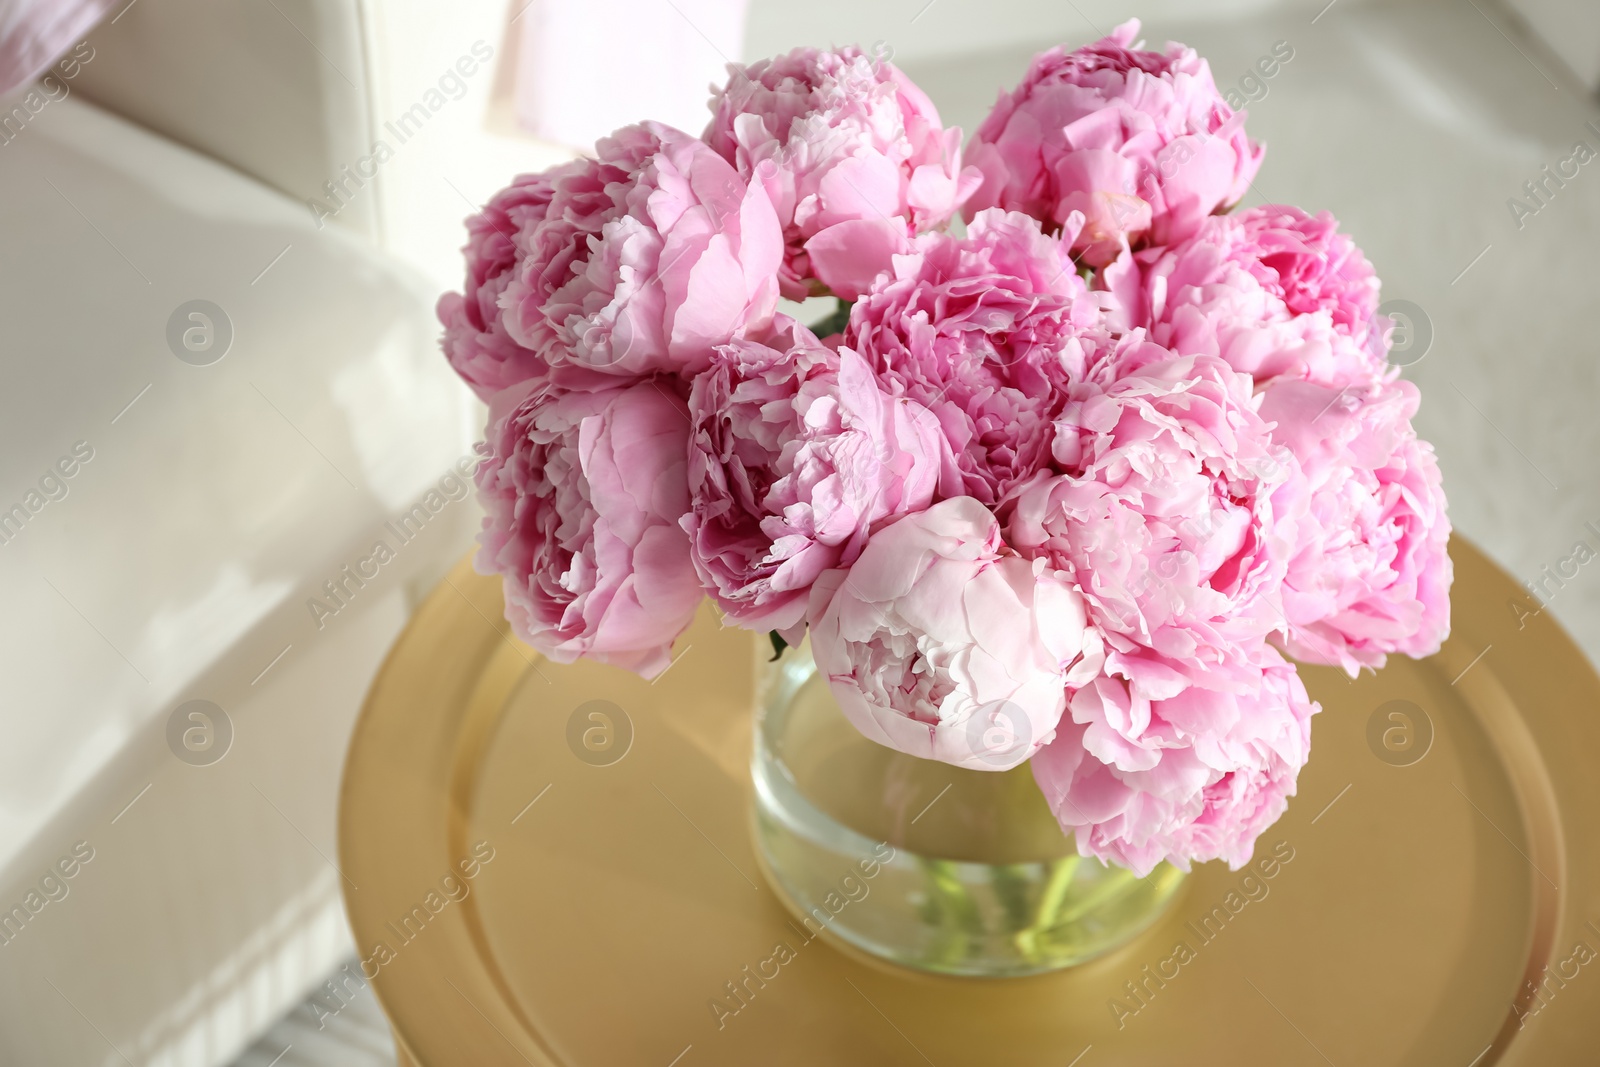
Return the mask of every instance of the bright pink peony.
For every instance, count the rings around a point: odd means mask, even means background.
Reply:
[[[1073,251],[1094,267],[1110,263],[1123,248],[1146,242],[1163,245],[1189,237],[1204,218],[1239,201],[1259,167],[1264,151],[1243,132],[1244,112],[1234,113],[1218,94],[1207,63],[1189,48],[1173,43],[1162,53],[1133,49],[1140,23],[1131,19],[1103,40],[1069,53],[1058,47],[1037,55],[1018,89],[1002,94],[969,148],[969,159],[984,170],[985,184],[966,206],[969,213],[990,205],[1021,211],[1047,221],[1063,224],[1071,212],[1081,212],[1088,221],[1073,243]]]
[[[545,222],[557,182],[580,175],[591,163],[575,161],[542,173],[520,176],[493,197],[481,212],[467,219],[468,244],[462,249],[468,265],[463,293],[447,293],[439,299],[437,313],[445,328],[443,347],[449,363],[481,398],[543,373],[546,364],[535,352],[513,340],[505,330],[498,298],[515,276],[520,255],[519,238]]]
[[[1075,693],[1053,741],[1032,759],[1034,777],[1065,832],[1075,833],[1079,854],[1126,866],[1142,877],[1164,859],[1187,871],[1190,862],[1223,859],[1235,870],[1249,862],[1257,836],[1283,814],[1309,752],[1311,716],[1321,709],[1308,696],[1294,667],[1263,646],[1248,666],[1253,682],[1238,694],[1191,686],[1156,700],[1120,679],[1103,675]]]
[[[1273,437],[1293,450],[1309,487],[1310,502],[1285,579],[1284,608],[1290,627],[1285,645],[1301,660],[1342,666],[1353,677],[1361,666],[1381,667],[1391,651],[1421,658],[1437,652],[1449,629],[1449,591],[1453,569],[1446,549],[1450,530],[1438,467],[1430,445],[1418,440],[1411,423],[1420,399],[1412,383],[1400,380],[1366,389],[1340,391],[1298,381],[1284,382],[1266,390],[1260,413],[1276,424]]]
[[[1086,684],[1100,670],[1098,643],[1076,591],[1043,563],[1003,553],[998,526],[991,512],[970,497],[946,500],[876,531],[851,569],[830,571],[815,584],[811,609],[811,652],[846,716],[869,738],[909,754],[982,770],[1004,770],[1025,761],[1052,738],[1064,705],[1066,686]]]
[[[1042,556],[1075,579],[1107,644],[1107,671],[1131,679],[1152,699],[1172,696],[1189,686],[1241,690],[1256,678],[1243,655],[1283,624],[1280,587],[1293,547],[1301,492],[1289,451],[1273,445],[1269,425],[1257,413],[1249,379],[1211,357],[1177,357],[1134,334],[1077,389],[1056,422],[1052,456],[1065,474],[1040,473],[1019,495],[1007,529],[1007,542],[1028,557]]]
[[[522,261],[500,298],[508,335],[553,365],[570,363],[621,375],[661,370],[692,374],[708,364],[713,348],[744,332],[766,328],[775,308],[783,239],[772,203],[759,183],[746,184],[728,163],[695,138],[656,122],[623,128],[597,145],[598,157],[557,179],[545,217],[518,237]]]
[[[1151,248],[1122,259],[1105,272],[1107,284],[1117,295],[1123,326],[1148,328],[1153,340],[1182,353],[1215,355],[1254,378],[1258,389],[1275,379],[1301,379],[1335,387],[1363,387],[1392,374],[1375,330],[1377,282],[1364,258],[1349,240],[1335,232],[1330,215],[1315,219],[1276,206],[1207,219],[1192,238],[1167,248]]]
[[[747,66],[730,64],[730,81],[712,98],[713,117],[704,134],[705,141],[751,181],[762,181],[778,208],[786,243],[781,279],[784,296],[798,300],[827,288],[845,299],[855,299],[890,262],[891,254],[907,250],[909,236],[945,225],[982,180],[976,168],[961,169],[960,129],[944,129],[931,100],[897,69],[852,47],[824,51],[805,47]]]
[[[668,666],[671,643],[690,622],[702,595],[679,521],[688,508],[685,457],[689,424],[683,400],[658,380],[629,382],[588,371],[565,369],[546,381],[515,387],[495,397],[476,481],[485,515],[477,564],[482,573],[499,573],[504,579],[507,618],[521,639],[559,663],[582,656],[652,675]]]
[[[1023,215],[990,210],[975,216],[964,239],[937,233],[918,238],[915,254],[895,258],[895,265],[854,308],[841,344],[861,354],[890,392],[913,399],[936,413],[961,472],[960,485],[940,486],[943,495],[971,495],[990,508],[1002,505],[1012,489],[1048,462],[1052,422],[1065,402],[1067,389],[1110,342],[1100,304],[1073,269],[1062,241],[1041,233],[1038,222]],[[1069,220],[1066,241],[1075,229],[1076,218]]]
[[[683,520],[700,577],[733,622],[755,629],[787,629],[801,623],[811,585],[824,570],[854,563],[875,523],[927,507],[948,456],[936,419],[917,403],[884,395],[859,355],[826,349],[807,328],[779,315],[775,334],[764,342],[738,340],[720,349],[710,368],[695,377],[688,404],[692,421],[688,467],[691,509]]]

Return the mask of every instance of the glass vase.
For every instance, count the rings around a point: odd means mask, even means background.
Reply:
[[[810,937],[822,933],[893,963],[922,970],[968,976],[1022,976],[1072,966],[1112,950],[1150,925],[1171,902],[1185,875],[1165,863],[1143,878],[1080,856],[1051,813],[1026,764],[1003,773],[971,770],[906,755],[866,739],[844,718],[804,645],[786,650],[767,667],[756,711],[753,821],[758,853],[767,878]]]

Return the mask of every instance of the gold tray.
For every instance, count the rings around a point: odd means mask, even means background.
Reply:
[[[1286,1065],[1487,1067],[1600,1063],[1600,883],[1599,678],[1547,614],[1518,620],[1527,599],[1509,577],[1458,537],[1453,637],[1427,662],[1400,659],[1353,682],[1326,668],[1303,672],[1324,711],[1315,721],[1313,756],[1287,814],[1257,846],[1273,876],[1201,865],[1167,916],[1125,948],[1078,968],[1032,979],[980,980],[934,977],[895,968],[800,934],[760,874],[747,823],[754,636],[722,627],[708,608],[678,646],[680,659],[653,684],[595,664],[551,665],[505,634],[498,583],[461,562],[418,612],[374,683],[348,755],[340,812],[340,853],[350,922],[404,1057],[423,1067],[795,1065]],[[782,942],[792,954],[765,982],[752,976]]]

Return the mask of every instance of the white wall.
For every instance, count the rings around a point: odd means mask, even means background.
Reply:
[[[857,44],[866,49],[879,41],[892,50],[895,63],[987,51],[1057,40],[1077,45],[1098,37],[1129,17],[1163,23],[1230,19],[1273,10],[1303,10],[1312,18],[1328,5],[1328,0],[1003,0],[807,0],[751,0],[744,49],[746,62],[803,45],[818,46]],[[1342,5],[1353,5],[1360,0],[1336,0]]]
[[[1507,6],[1513,10],[1554,54],[1560,58],[1590,90],[1600,89],[1600,4],[1592,0],[1506,0]]]

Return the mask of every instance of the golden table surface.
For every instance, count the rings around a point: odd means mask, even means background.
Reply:
[[[1600,678],[1548,615],[1526,616],[1533,606],[1510,578],[1457,537],[1453,635],[1437,656],[1350,680],[1330,669],[1303,669],[1323,712],[1315,719],[1313,755],[1286,816],[1263,836],[1256,855],[1285,857],[1270,880],[1200,865],[1167,915],[1126,947],[1076,969],[1029,979],[973,980],[914,974],[798,935],[759,872],[747,820],[754,635],[721,627],[708,607],[678,646],[680,659],[654,683],[594,664],[551,665],[506,634],[498,585],[461,562],[420,609],[374,683],[347,758],[339,824],[342,883],[363,966],[392,1022],[402,1057],[421,1067],[796,1065],[1289,1065],[1477,1067],[1600,1063],[1600,714]],[[782,941],[795,956],[739,1005],[726,990]],[[615,729],[598,756],[579,742],[586,702],[608,701]]]

